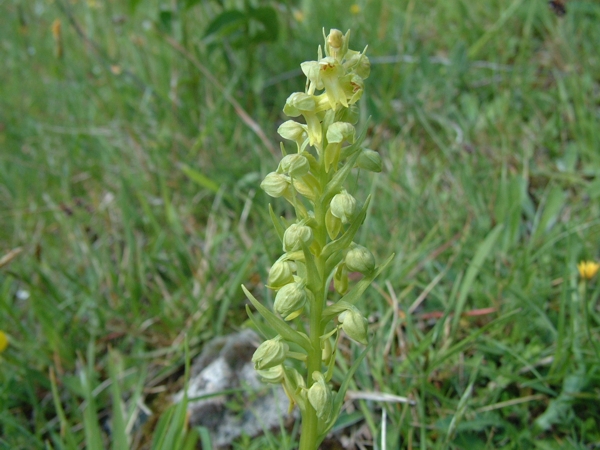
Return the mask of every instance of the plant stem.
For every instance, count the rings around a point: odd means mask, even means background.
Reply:
[[[320,277],[320,281],[318,291],[313,293],[315,298],[310,311],[310,331],[311,351],[307,359],[307,388],[310,388],[314,382],[312,375],[315,371],[320,372],[322,355],[321,342],[320,338],[323,333],[321,322],[325,296],[326,292],[327,274],[324,273],[326,262],[321,254],[316,259],[315,263]],[[302,416],[302,428],[299,450],[317,450],[318,432],[318,419],[315,411],[311,404],[307,401],[305,410]],[[315,227],[315,236],[321,249],[326,245],[327,236],[325,221],[325,214],[322,205],[317,204],[315,207],[315,218],[317,222],[317,227]]]

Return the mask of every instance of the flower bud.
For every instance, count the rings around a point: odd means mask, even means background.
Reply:
[[[371,252],[367,248],[357,245],[346,253],[345,264],[349,272],[359,272],[363,274],[367,274],[373,271],[375,267],[375,259]]]
[[[364,149],[359,156],[357,163],[357,167],[373,172],[382,172],[382,161],[380,155],[375,151],[368,149]]]
[[[303,241],[307,246],[311,244],[313,240],[313,233],[311,228],[305,225],[293,224],[285,230],[283,238],[283,252],[291,252],[301,250],[302,246]]]
[[[274,304],[275,311],[281,315],[286,320],[290,320],[298,316],[301,312],[307,300],[307,292],[304,283],[300,282],[293,282],[284,286],[277,292]]]
[[[269,272],[267,283],[268,287],[272,289],[278,289],[294,281],[293,276],[292,264],[288,261],[278,261],[274,263]]]
[[[334,196],[330,204],[331,214],[336,217],[340,219],[344,223],[349,223],[353,217],[356,207],[356,199],[345,190],[342,190],[342,192]]]
[[[338,319],[345,333],[352,339],[365,345],[368,345],[367,338],[368,331],[367,324],[367,320],[355,309],[350,309],[345,311],[338,316]]]
[[[310,403],[315,410],[318,417],[323,420],[327,421],[331,414],[333,406],[333,395],[322,374],[315,371],[312,376],[315,382],[308,390],[307,396]]]
[[[307,137],[306,125],[297,122],[292,120],[288,120],[280,125],[277,131],[283,138],[297,142],[302,140]]]
[[[284,375],[284,369],[282,365],[279,365],[263,370],[257,370],[258,375],[259,375],[263,382],[274,384],[277,384],[283,381]]]
[[[262,182],[260,186],[268,195],[276,198],[284,195],[290,184],[289,178],[285,175],[274,172],[270,172],[265,178]]]
[[[290,95],[286,101],[286,103],[284,106],[284,113],[291,117],[295,117],[299,116],[303,112],[309,112],[315,110],[316,106],[315,98],[311,95],[306,94],[302,92],[295,92]]]
[[[256,370],[265,370],[282,364],[286,358],[289,347],[286,343],[282,341],[280,336],[277,336],[276,338],[264,341],[257,349],[254,353],[252,359]]]
[[[278,172],[288,173],[291,176],[296,178],[301,177],[307,174],[310,168],[308,160],[305,156],[298,154],[291,154],[285,156],[281,161],[278,168]]]
[[[331,29],[329,34],[327,37],[327,44],[332,50],[337,51],[343,46],[343,43],[344,37],[341,31],[337,29]]]

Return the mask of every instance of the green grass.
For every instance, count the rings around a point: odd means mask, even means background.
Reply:
[[[361,108],[363,119],[371,116],[367,143],[384,157],[384,174],[356,178],[356,196],[374,195],[360,239],[382,259],[394,251],[397,256],[358,306],[369,315],[376,343],[357,373],[351,391],[384,391],[417,400],[416,407],[360,400],[340,418],[349,425],[340,431],[381,450],[383,407],[387,415],[386,448],[405,448],[592,448],[600,444],[600,321],[598,280],[581,285],[575,265],[582,259],[600,259],[600,3],[590,0],[567,2],[567,15],[558,19],[543,1],[358,1],[361,12],[354,15],[345,1],[262,2],[277,9],[280,30],[276,41],[238,47],[231,36],[202,40],[211,18],[242,1],[209,1],[178,11],[160,9],[177,2],[3,0],[0,5],[0,257],[19,246],[24,250],[0,270],[0,328],[10,336],[10,345],[0,358],[0,449],[108,448],[107,424],[112,417],[113,445],[158,449],[160,437],[135,424],[139,399],[148,405],[162,435],[188,446],[207,437],[202,429],[181,437],[182,409],[169,408],[166,394],[182,387],[187,345],[193,357],[207,340],[246,325],[242,281],[266,299],[266,271],[280,251],[259,181],[276,166],[277,133],[286,96],[304,87],[298,64],[315,57],[323,26],[352,30],[354,47],[368,46],[373,65]],[[238,444],[238,448],[291,448],[296,432]],[[345,340],[338,364],[337,380],[361,350]],[[55,18],[61,20],[63,56],[57,57],[51,27]],[[285,214],[285,204],[275,202],[275,210]],[[215,76],[218,87],[201,69]]]

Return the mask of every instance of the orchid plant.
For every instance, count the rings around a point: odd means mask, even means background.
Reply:
[[[365,53],[348,49],[350,34],[333,29],[325,37],[324,51],[319,45],[317,61],[302,62],[301,67],[307,79],[305,91],[290,94],[282,111],[291,118],[302,116],[305,121],[287,120],[277,130],[284,139],[292,142],[293,152],[281,144],[283,156],[276,171],[269,173],[260,186],[270,197],[282,197],[293,206],[296,217],[291,223],[277,216],[270,206],[270,215],[282,245],[282,254],[269,271],[267,287],[276,293],[272,311],[263,305],[243,286],[245,294],[267,324],[258,321],[248,305],[248,314],[255,326],[267,339],[258,347],[252,359],[260,377],[266,382],[282,385],[290,401],[290,409],[298,405],[302,418],[300,450],[315,450],[334,424],[340,412],[346,389],[353,374],[369,347],[364,350],[335,392],[330,385],[334,369],[337,345],[342,331],[351,339],[366,346],[369,341],[368,322],[355,305],[369,285],[391,260],[393,255],[378,266],[370,250],[352,241],[366,216],[370,196],[362,204],[349,192],[345,183],[354,168],[375,172],[381,172],[382,162],[378,153],[363,147],[365,130],[357,134],[355,127],[359,117],[357,104],[363,93],[364,81],[370,74],[370,63]],[[362,279],[351,286],[348,275],[354,272],[362,273]]]

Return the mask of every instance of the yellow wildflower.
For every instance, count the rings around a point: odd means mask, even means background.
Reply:
[[[352,6],[351,4],[350,10],[351,14],[356,15],[360,13],[361,9],[359,5],[357,4],[353,4]]]
[[[9,341],[7,336],[1,329],[0,331],[0,354],[8,347]]]
[[[581,261],[577,266],[580,276],[584,279],[589,280],[594,277],[600,268],[600,264],[596,262],[592,261]]]

